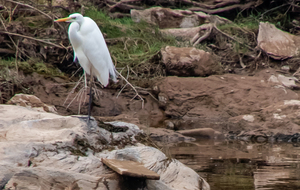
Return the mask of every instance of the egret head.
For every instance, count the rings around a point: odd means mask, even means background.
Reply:
[[[77,13],[74,13],[72,14],[67,17],[58,19],[53,22],[76,22],[81,23],[82,19],[83,21],[83,16],[81,14]]]

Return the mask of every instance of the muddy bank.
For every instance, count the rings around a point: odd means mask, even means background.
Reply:
[[[174,131],[177,139],[181,133],[176,133],[177,130],[198,129],[208,129],[209,135],[204,134],[205,138],[220,138],[220,133],[229,138],[251,139],[257,140],[257,137],[262,136],[289,141],[292,136],[300,133],[299,122],[299,110],[300,104],[298,86],[294,83],[292,78],[286,78],[274,69],[266,69],[258,72],[252,76],[246,75],[237,75],[230,74],[191,78],[169,77],[162,78],[157,81],[151,90],[145,91],[143,97],[145,100],[145,108],[142,109],[140,100],[136,99],[132,100],[134,94],[129,92],[122,92],[118,98],[116,98],[119,91],[109,87],[101,90],[98,99],[95,99],[93,103],[92,115],[97,118],[103,121],[112,121],[116,120],[135,123],[158,139],[168,136],[165,131],[156,130],[152,127],[168,128],[169,132]],[[64,103],[73,86],[67,83],[67,81],[61,78],[46,78],[38,74],[34,74],[26,77],[23,84],[31,88],[33,94],[40,98],[44,103],[53,105],[57,108],[57,112],[62,115],[73,115],[78,114],[80,101],[74,100],[66,110],[68,105],[78,93],[78,92],[71,95],[65,104]],[[80,114],[87,114],[87,97],[84,103],[80,108]],[[196,138],[201,135],[195,134]],[[289,85],[292,81],[293,85]],[[150,92],[154,97],[150,96]]]
[[[252,76],[246,75],[235,75],[229,74],[212,76],[205,78],[188,78],[168,77],[158,83],[155,87],[160,103],[160,108],[164,110],[165,115],[172,124],[176,130],[201,128],[211,128],[224,134],[249,136],[254,135],[292,135],[300,132],[298,119],[299,105],[299,96],[298,85],[294,82],[298,79],[285,77],[278,70],[270,69],[266,69],[258,72]]]

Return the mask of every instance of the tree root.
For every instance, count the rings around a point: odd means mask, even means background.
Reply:
[[[257,6],[257,3],[255,2],[250,2],[246,4],[236,4],[224,7],[218,8],[212,10],[204,8],[198,7],[193,7],[188,10],[195,11],[199,11],[204,12],[208,14],[216,14],[224,12],[230,11],[234,9],[238,9],[243,10],[248,9],[254,6]]]
[[[200,43],[204,40],[208,38],[211,34],[213,28],[213,24],[206,24],[202,25],[198,28],[200,28],[200,31],[205,30],[205,32],[201,37],[199,33],[198,33],[192,38],[191,42],[193,45],[194,46],[195,46]]]

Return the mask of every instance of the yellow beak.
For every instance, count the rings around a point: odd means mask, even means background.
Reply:
[[[53,21],[55,22],[65,22],[72,19],[68,17],[64,17],[66,18],[62,18],[55,20]]]

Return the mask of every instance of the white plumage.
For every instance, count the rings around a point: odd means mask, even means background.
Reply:
[[[103,36],[98,26],[92,19],[88,17],[84,17],[78,13],[74,13],[65,18],[59,19],[54,22],[71,22],[68,32],[69,38],[73,48],[74,52],[74,56],[76,56],[81,66],[86,73],[90,75],[91,74],[96,77],[103,86],[107,86],[110,78],[115,82],[117,82],[115,68],[113,63],[108,49]]]

